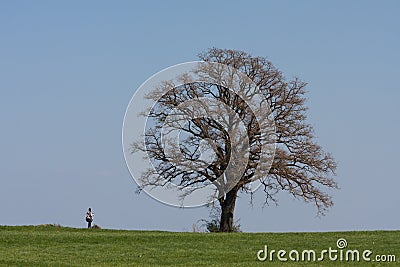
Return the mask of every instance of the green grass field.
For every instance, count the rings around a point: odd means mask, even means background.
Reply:
[[[48,226],[0,226],[0,266],[7,266],[400,266],[400,231],[341,232],[307,233],[184,233],[149,231],[135,231],[92,229],[82,229]],[[294,249],[301,252],[307,249],[317,251],[317,259],[323,249],[337,249],[336,242],[338,238],[346,238],[348,245],[343,251],[357,249],[362,253],[365,249],[372,250],[371,260],[377,255],[396,255],[396,262],[367,262],[360,260],[360,262],[330,261],[327,254],[324,260],[315,262],[305,261],[294,262],[290,260],[282,262],[275,258],[272,262],[268,260],[262,262],[257,260],[257,252],[268,245],[268,249],[282,250],[290,251]]]

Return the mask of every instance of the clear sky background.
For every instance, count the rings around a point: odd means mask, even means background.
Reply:
[[[262,207],[262,192],[257,192],[252,207],[246,194],[240,196],[236,212],[244,231],[310,231],[400,229],[399,118],[400,82],[400,1],[262,1],[140,1],[0,1],[0,225],[18,225],[52,223],[75,227],[85,227],[84,214],[89,206],[95,210],[95,223],[104,228],[129,229],[155,229],[188,232],[199,219],[208,217],[208,208],[181,209],[164,205],[143,194],[135,194],[136,186],[125,165],[121,142],[121,131],[124,112],[136,88],[153,74],[171,65],[197,59],[197,54],[211,47],[238,49],[259,56],[265,56],[289,78],[297,76],[308,83],[308,121],[313,125],[320,144],[334,155],[338,163],[338,182],[342,190],[332,192],[335,204],[325,217],[316,218],[316,207],[279,194],[279,206]]]

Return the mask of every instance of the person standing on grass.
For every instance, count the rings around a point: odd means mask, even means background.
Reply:
[[[93,215],[94,215],[91,209],[90,207],[86,213],[86,222],[88,222],[88,228],[91,228],[91,224],[93,221]]]

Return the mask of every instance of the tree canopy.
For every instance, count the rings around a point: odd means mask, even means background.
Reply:
[[[319,213],[323,214],[333,203],[331,197],[324,189],[329,188],[339,188],[334,180],[336,164],[331,154],[324,151],[316,142],[313,129],[306,120],[306,83],[296,78],[287,81],[282,73],[264,57],[255,57],[245,52],[226,49],[212,48],[198,55],[205,63],[195,70],[197,77],[207,77],[207,82],[201,80],[194,80],[188,75],[181,75],[179,85],[167,80],[145,97],[154,100],[155,105],[144,113],[151,121],[144,134],[145,146],[138,142],[132,145],[132,152],[145,151],[155,167],[142,174],[140,187],[163,186],[172,182],[182,190],[182,198],[210,185],[216,188],[214,195],[221,207],[220,231],[231,231],[236,200],[239,192],[253,193],[254,184],[261,184],[266,200],[276,201],[275,195],[282,190],[293,196],[315,204]],[[166,133],[170,134],[180,130],[170,138],[166,138]],[[229,66],[222,69],[218,66]]]

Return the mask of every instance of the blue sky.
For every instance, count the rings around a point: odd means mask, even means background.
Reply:
[[[398,172],[400,124],[399,116],[400,32],[399,1],[252,1],[233,1],[229,2],[205,1],[197,3],[185,1],[144,1],[137,3],[129,1],[1,1],[0,6],[0,120],[1,124],[0,153],[0,225],[55,223],[76,227],[84,227],[84,213],[90,205],[95,211],[95,223],[106,228],[129,229],[156,229],[176,231],[189,231],[197,220],[208,217],[207,208],[181,209],[163,205],[144,194],[135,195],[136,186],[125,165],[121,146],[121,130],[124,112],[135,90],[150,76],[168,66],[197,59],[196,55],[210,47],[238,49],[269,58],[289,79],[296,76],[308,83],[308,121],[313,125],[320,144],[334,155],[339,164],[337,177],[341,190],[332,192],[336,204],[325,217],[317,218],[315,208],[282,194],[278,205],[262,208],[262,193],[258,192],[252,207],[245,195],[240,197],[235,214],[245,231],[317,231],[383,229],[399,229],[400,178]]]

